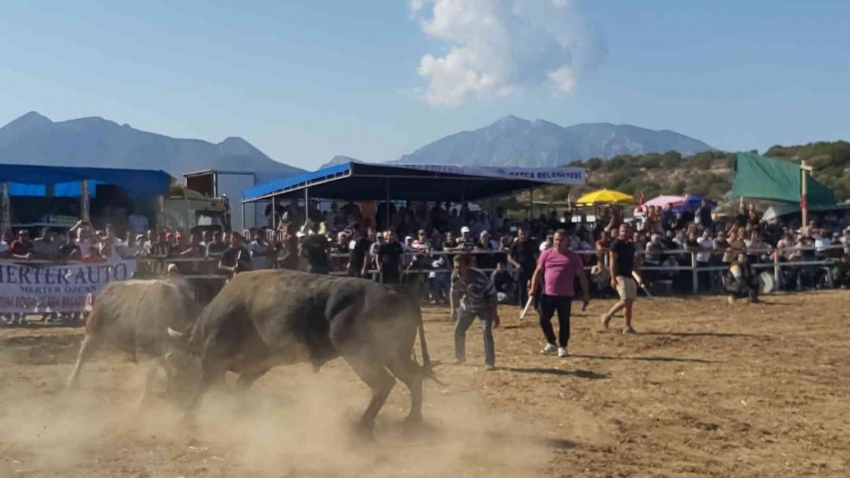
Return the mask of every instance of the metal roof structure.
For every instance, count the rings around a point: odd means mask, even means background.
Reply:
[[[382,201],[389,199],[423,201],[433,200],[468,201],[497,196],[546,185],[580,185],[585,183],[585,171],[581,168],[508,168],[429,165],[344,163],[315,171],[287,177],[246,189],[242,193],[242,203],[248,203],[276,198],[301,198],[307,190],[310,197],[337,200]]]

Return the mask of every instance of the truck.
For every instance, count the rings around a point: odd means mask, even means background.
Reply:
[[[185,176],[187,189],[200,193],[203,197],[223,199],[228,204],[229,216],[228,224],[235,230],[245,230],[257,227],[263,223],[264,213],[259,204],[248,204],[243,207],[241,203],[242,191],[257,184],[257,179],[255,173],[250,172],[206,170],[183,175]]]
[[[163,199],[161,218],[161,227],[166,230],[187,231],[195,229],[229,231],[231,226],[228,217],[229,207],[227,198],[213,197],[208,197],[183,185],[173,185],[170,190],[169,196]]]

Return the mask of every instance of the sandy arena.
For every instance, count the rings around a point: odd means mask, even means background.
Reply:
[[[850,294],[842,291],[769,296],[764,305],[727,305],[723,297],[641,300],[636,307],[638,336],[625,336],[615,332],[623,319],[613,319],[614,330],[600,333],[598,317],[612,302],[594,301],[586,313],[574,318],[569,359],[538,355],[543,339],[535,318],[519,321],[516,307],[502,307],[503,324],[496,336],[499,371],[484,372],[479,325],[474,325],[468,336],[469,365],[453,367],[452,324],[446,309],[426,309],[426,330],[432,357],[443,362],[436,370],[445,386],[427,382],[424,412],[431,428],[414,433],[401,426],[409,402],[405,387],[399,383],[379,417],[374,444],[357,440],[351,428],[368,402],[368,388],[338,359],[314,376],[309,366],[279,367],[257,382],[245,408],[228,392],[210,395],[194,427],[184,426],[162,397],[146,410],[137,408],[144,370],[106,348],[83,370],[80,391],[63,391],[83,329],[0,329],[0,477],[399,477],[753,477],[850,476]]]

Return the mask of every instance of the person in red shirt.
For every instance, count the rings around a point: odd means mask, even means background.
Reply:
[[[532,277],[528,295],[532,296],[543,278],[543,294],[540,301],[540,324],[548,344],[540,353],[549,355],[557,352],[560,357],[566,357],[570,331],[571,302],[575,294],[574,287],[575,278],[579,279],[581,288],[583,307],[586,307],[589,301],[589,285],[581,257],[574,252],[569,250],[569,238],[565,230],[559,230],[553,236],[553,247],[542,252],[538,260],[536,269]],[[556,346],[554,330],[551,323],[551,319],[557,310],[559,325],[559,335],[558,340],[560,347]]]
[[[27,259],[33,258],[32,257],[34,246],[33,242],[30,238],[29,232],[26,230],[20,230],[18,233],[18,239],[12,242],[11,247],[11,251],[14,258]]]

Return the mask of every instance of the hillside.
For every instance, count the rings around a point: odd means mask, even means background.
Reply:
[[[451,135],[431,143],[399,159],[400,163],[543,167],[555,167],[573,161],[597,157],[607,159],[622,155],[637,155],[655,152],[675,151],[686,156],[714,149],[702,142],[671,131],[658,131],[627,125],[615,125],[607,123],[582,124],[566,127],[542,120],[530,121],[513,116],[508,116],[486,127],[473,131],[466,131]]]
[[[585,167],[588,171],[588,183],[582,188],[548,187],[535,191],[534,201],[566,201],[570,195],[575,199],[583,193],[603,188],[618,190],[638,197],[642,193],[647,200],[662,194],[682,195],[686,194],[705,195],[720,201],[731,189],[734,175],[732,167],[735,154],[715,151],[708,151],[689,156],[683,156],[674,152],[661,154],[653,153],[636,156],[618,156],[608,161],[596,158],[585,161],[572,161],[569,166]],[[850,199],[850,142],[839,141],[812,143],[802,146],[774,146],[766,152],[766,156],[793,161],[804,160],[815,169],[813,177],[834,190],[839,201]],[[528,193],[504,199],[503,204],[521,207],[528,202]]]
[[[217,144],[195,139],[180,139],[142,131],[98,117],[93,117],[55,122],[35,112],[31,112],[0,128],[0,162],[8,164],[29,164],[59,166],[84,166],[95,167],[163,170],[179,178],[185,173],[211,169],[255,172],[261,181],[301,172],[302,170],[273,160],[242,138],[230,137]]]

